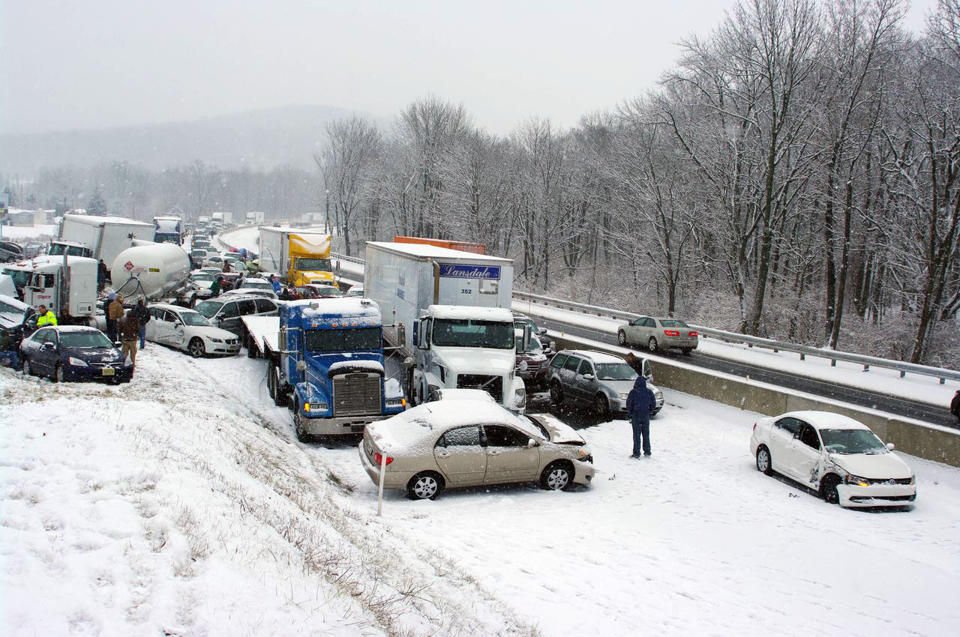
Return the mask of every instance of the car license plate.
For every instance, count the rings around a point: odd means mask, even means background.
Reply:
[[[115,369],[111,367],[106,367],[102,369],[102,375],[105,376],[114,376],[115,374]]]

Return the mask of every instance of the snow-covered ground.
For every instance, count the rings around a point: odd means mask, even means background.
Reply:
[[[242,358],[197,360],[151,344],[139,355],[137,375],[130,385],[53,384],[0,368],[0,486],[3,496],[0,512],[0,634],[353,635],[392,634],[687,635],[698,634],[955,635],[960,622],[956,593],[960,568],[960,470],[906,456],[918,475],[919,498],[913,510],[881,513],[845,510],[827,504],[796,486],[758,473],[748,452],[750,429],[757,415],[667,390],[667,406],[652,425],[653,457],[631,460],[629,425],[619,419],[582,430],[596,456],[598,476],[591,488],[569,493],[543,492],[531,485],[444,493],[437,501],[412,502],[388,492],[382,517],[376,517],[376,492],[351,445],[329,448],[296,442],[287,410],[275,407],[266,395],[264,361]]]

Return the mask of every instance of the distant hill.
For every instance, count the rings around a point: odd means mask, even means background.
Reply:
[[[313,154],[322,148],[325,138],[325,126],[329,121],[351,116],[352,111],[324,106],[292,106],[253,111],[192,121],[94,130],[80,130],[18,135],[12,134],[0,135],[0,173],[30,176],[39,168],[59,166],[87,166],[124,160],[155,170],[184,165],[200,160],[223,169],[249,168],[253,170],[268,169],[282,165],[313,168]]]

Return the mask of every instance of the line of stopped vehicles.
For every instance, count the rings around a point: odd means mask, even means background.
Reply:
[[[196,356],[236,355],[245,347],[248,356],[266,360],[268,393],[276,405],[290,408],[297,439],[363,437],[358,448],[361,464],[372,480],[416,499],[434,499],[446,488],[534,482],[546,489],[567,490],[589,485],[595,474],[593,453],[581,434],[558,418],[568,409],[589,413],[595,423],[626,415],[626,398],[638,374],[653,380],[649,361],[639,356],[629,362],[615,354],[585,349],[554,351],[547,332],[530,318],[512,313],[512,261],[432,240],[373,242],[367,244],[364,280],[343,292],[329,262],[329,237],[325,238],[327,256],[308,263],[330,277],[300,276],[295,285],[300,300],[280,300],[269,279],[246,275],[246,285],[217,295],[203,293],[223,274],[223,265],[193,270],[190,297],[150,303],[146,339]],[[908,506],[916,497],[916,478],[907,464],[863,424],[837,414],[810,411],[760,419],[753,428],[749,446],[759,472],[781,475],[829,501],[847,507]],[[133,371],[111,342],[96,327],[41,327],[28,336],[32,307],[6,295],[0,299],[0,318],[6,354],[16,341],[15,367],[59,381],[129,382]],[[654,351],[676,348],[686,354],[697,347],[697,333],[677,319],[640,317],[618,329],[618,342]],[[529,413],[527,392],[548,392],[552,413]],[[271,268],[287,285],[297,277],[295,269]],[[649,382],[656,398],[651,417],[663,409],[663,392]],[[276,249],[291,250],[289,236]]]

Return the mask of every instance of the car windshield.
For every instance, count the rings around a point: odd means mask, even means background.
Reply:
[[[514,349],[514,328],[513,323],[465,319],[435,319],[433,331],[433,344],[441,346],[474,347],[482,348]]]
[[[211,325],[207,318],[197,312],[184,312],[179,315],[186,326],[209,326]]]
[[[882,441],[871,431],[859,429],[821,429],[820,432],[825,448],[828,452],[845,455],[854,454],[864,454],[871,455],[885,453],[889,451]]]
[[[689,326],[683,321],[675,319],[661,319],[660,322],[663,327],[674,327],[685,328]]]
[[[246,280],[242,283],[244,288],[250,288],[267,290],[272,291],[273,289],[272,285],[266,281],[262,281]]]
[[[378,350],[382,345],[382,339],[380,327],[371,327],[369,328],[333,329],[309,330],[305,332],[306,346],[307,351],[314,353],[335,352],[345,352],[363,350]]]
[[[331,263],[329,258],[299,258],[297,261],[297,269],[303,271],[331,271]]]
[[[543,349],[541,343],[535,335],[531,334],[525,350],[521,351],[523,344],[523,330],[515,331],[516,347],[517,353],[524,353],[533,354],[542,353]]]
[[[550,436],[548,431],[537,421],[528,417],[523,415],[519,415],[518,418],[522,421],[528,424],[541,434],[542,438],[550,441]]]
[[[595,366],[598,380],[634,380],[637,376],[636,371],[624,362],[622,363],[596,363]]]
[[[201,273],[192,274],[191,277],[194,281],[213,281],[214,279],[213,274],[204,272],[199,272]]]
[[[97,331],[83,331],[79,332],[62,332],[60,336],[61,346],[68,348],[112,348],[113,346],[109,339],[101,332]]]
[[[222,302],[210,300],[211,301],[204,301],[196,305],[194,309],[205,317],[209,319],[216,315],[223,304]]]

